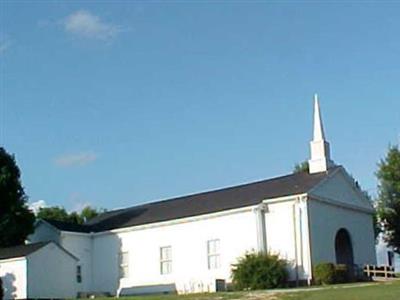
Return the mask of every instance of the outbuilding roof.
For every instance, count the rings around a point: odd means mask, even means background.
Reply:
[[[27,256],[28,255],[36,251],[45,246],[51,242],[37,242],[39,243],[34,243],[4,248],[0,248],[0,260]]]
[[[79,232],[84,232],[88,233],[92,231],[90,227],[90,226],[78,224],[73,223],[69,222],[60,221],[48,219],[42,219],[46,222],[58,229],[62,231]]]
[[[147,224],[224,211],[258,204],[262,201],[268,199],[306,193],[340,166],[336,166],[325,172],[310,174],[307,172],[301,172],[279,177],[241,185],[170,199],[112,211],[106,212],[96,217],[85,224],[76,226],[69,223],[49,221],[48,222],[60,230],[66,231],[85,232],[98,232],[127,227]]]

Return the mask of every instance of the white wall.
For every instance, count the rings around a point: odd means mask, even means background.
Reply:
[[[104,235],[99,235],[94,238],[93,257],[93,280],[95,290],[115,293],[118,288],[137,286],[162,285],[175,285],[178,292],[208,291],[214,289],[215,279],[223,279],[230,281],[232,263],[247,251],[257,248],[255,213],[250,208],[245,211],[217,217],[159,227],[147,228]],[[215,270],[208,270],[207,261],[207,241],[213,239],[220,239],[221,267]],[[161,246],[171,246],[173,259],[172,266],[172,273],[167,275],[160,275],[160,250]],[[129,277],[119,280],[119,270],[118,255],[121,250],[129,252]]]
[[[88,292],[92,291],[92,240],[89,234],[76,233],[70,232],[62,232],[60,238],[60,245],[66,249],[79,259],[78,265],[82,266],[81,267],[82,273],[82,282],[78,284],[78,292]]]
[[[76,260],[52,242],[31,254],[27,257],[28,263],[28,298],[74,298],[77,296],[76,275]]]
[[[321,262],[336,262],[335,247],[335,240],[336,234],[339,229],[344,228],[349,232],[353,248],[354,259],[354,263],[360,265],[367,264],[375,264],[376,262],[373,225],[372,216],[366,213],[356,211],[331,205],[312,199],[308,201],[310,220],[310,226],[312,253],[312,260],[314,264]]]
[[[311,277],[311,271],[309,265],[308,228],[307,209],[305,202],[299,202],[297,198],[292,198],[295,200],[271,204],[268,204],[269,212],[265,214],[267,239],[267,247],[270,252],[279,254],[283,258],[287,259],[290,264],[289,280],[305,280]]]
[[[92,290],[98,292],[108,292],[115,294],[118,288],[119,273],[118,268],[118,257],[121,247],[121,242],[117,235],[112,233],[95,236],[93,239],[92,264],[92,272],[93,276],[92,281],[93,283]]]
[[[372,264],[376,264],[375,244],[372,213],[373,209],[372,205],[356,186],[354,182],[343,168],[340,168],[327,179],[311,191],[310,200],[308,201],[312,252],[312,259],[314,264],[324,261],[336,263],[335,246],[335,240],[336,234],[339,229],[344,228],[349,232],[353,248],[354,259],[354,263],[361,265],[368,263]]]
[[[25,257],[19,258],[4,260],[0,260],[0,276],[3,282],[4,293],[4,299],[27,299],[27,276],[26,265],[27,265]]]

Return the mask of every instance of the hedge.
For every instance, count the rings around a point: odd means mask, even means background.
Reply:
[[[236,290],[251,290],[275,288],[280,287],[284,287],[286,284],[288,276],[287,267],[288,264],[286,260],[280,259],[278,255],[276,255],[265,253],[246,253],[244,256],[238,259],[238,263],[234,265],[232,270],[233,286]]]
[[[346,283],[352,281],[353,277],[347,265],[341,264],[336,265],[332,263],[326,262],[317,264],[314,268],[314,284],[322,284],[327,285],[325,284],[342,283]]]

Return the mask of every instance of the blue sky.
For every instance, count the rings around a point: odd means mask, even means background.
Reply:
[[[312,97],[316,91],[320,96],[323,121],[335,162],[345,166],[370,193],[376,190],[375,170],[377,161],[384,155],[389,144],[398,143],[400,131],[400,4],[395,2],[336,2],[324,3],[315,1],[247,2],[139,2],[114,2],[44,1],[38,2],[2,1],[0,17],[0,68],[1,74],[0,97],[0,142],[9,152],[14,153],[22,172],[22,180],[31,202],[42,200],[49,205],[62,205],[71,211],[87,204],[110,209],[282,175],[291,172],[294,164],[308,158],[312,126]]]

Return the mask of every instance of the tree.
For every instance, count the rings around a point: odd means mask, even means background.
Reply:
[[[85,206],[87,207],[84,207],[80,214],[80,216],[83,222],[86,222],[92,219],[97,216],[101,213],[105,212],[105,209],[96,209],[89,206]]]
[[[0,247],[5,247],[23,244],[27,236],[33,232],[34,228],[35,216],[29,209],[27,205],[27,197],[22,186],[20,178],[20,171],[16,163],[13,155],[8,154],[4,148],[0,147]]]
[[[38,212],[37,214],[37,218],[44,219],[54,220],[59,221],[68,222],[70,221],[70,217],[66,210],[62,207],[56,206],[52,206],[54,207],[41,207]]]
[[[74,212],[68,213],[63,207],[57,206],[51,207],[45,207],[40,209],[37,215],[38,218],[43,219],[53,220],[73,223],[76,224],[82,224],[97,216],[100,213],[104,212],[104,209],[96,209],[89,206],[84,207],[80,213]]]
[[[309,164],[307,160],[304,161],[296,164],[295,165],[293,169],[293,173],[308,172],[309,172]]]
[[[400,254],[400,151],[398,146],[390,146],[387,153],[386,157],[380,161],[376,175],[378,179],[378,217],[384,233],[384,238],[389,246],[393,247],[394,251]]]

